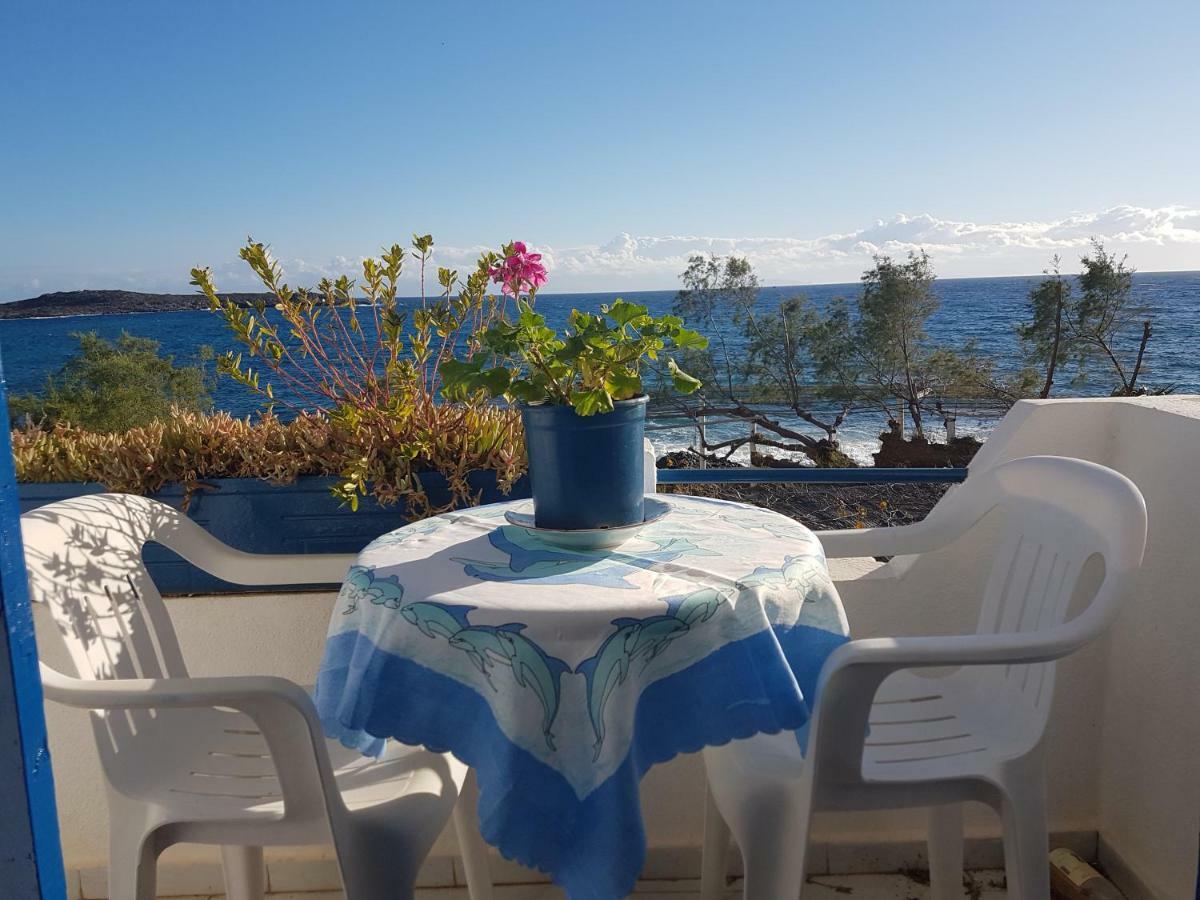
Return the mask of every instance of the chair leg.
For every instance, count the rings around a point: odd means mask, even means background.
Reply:
[[[470,770],[462,786],[453,814],[453,819],[466,879],[470,900],[492,900],[493,888],[488,859],[488,848],[481,835],[478,817],[478,806],[479,792],[474,770]]]
[[[713,798],[742,852],[744,867],[744,899],[749,900],[797,900],[804,882],[811,794],[811,779],[804,777],[771,776],[749,771],[737,761],[738,749],[733,744],[705,749],[704,756]]]
[[[251,846],[225,845],[221,848],[222,861],[227,900],[263,900],[266,886],[265,872],[262,847]]]
[[[110,824],[110,839],[108,873],[108,897],[112,900],[156,900],[156,867],[159,850],[153,834],[146,835],[123,830],[120,823],[114,820]]]
[[[955,803],[931,807],[929,811],[928,834],[928,848],[931,900],[961,900],[963,893],[963,859],[964,853],[963,814],[961,804]]]
[[[718,810],[710,788],[706,786],[706,800],[702,852],[701,900],[718,900],[724,895],[727,885],[728,853],[731,836],[729,827]]]
[[[1007,784],[999,806],[1003,825],[1008,900],[1047,900],[1050,896],[1050,883],[1047,857],[1049,847],[1044,776],[1039,769],[1036,773],[1013,779]]]
[[[375,831],[358,831],[354,837],[354,846],[339,850],[339,863],[346,900],[413,900],[418,861],[408,859],[404,849],[386,829]]]

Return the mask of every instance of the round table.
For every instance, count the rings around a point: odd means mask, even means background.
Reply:
[[[548,873],[574,899],[614,900],[629,893],[644,862],[645,846],[638,795],[639,779],[651,765],[734,738],[804,728],[822,662],[849,632],[819,544],[810,530],[779,514],[746,505],[679,495],[659,495],[670,505],[669,513],[614,550],[562,550],[505,521],[504,513],[529,501],[485,506],[426,519],[384,535],[366,547],[350,570],[334,610],[317,685],[317,707],[328,734],[372,754],[389,738],[453,754],[475,770],[480,788],[479,815],[484,838],[506,857]]]

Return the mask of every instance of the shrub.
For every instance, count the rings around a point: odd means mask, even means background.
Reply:
[[[174,482],[185,486],[185,502],[206,478],[254,478],[286,484],[303,475],[342,476],[351,471],[358,487],[370,481],[375,497],[385,506],[405,499],[414,518],[441,511],[431,508],[413,472],[434,469],[446,476],[457,501],[473,501],[465,476],[474,469],[496,470],[501,489],[507,490],[524,469],[523,443],[516,412],[488,407],[445,406],[429,418],[401,420],[372,416],[348,430],[320,413],[302,413],[286,424],[270,413],[256,422],[219,413],[207,416],[177,409],[167,418],[120,433],[95,432],[62,422],[47,430],[28,427],[13,430],[13,450],[19,482],[98,482],[110,490],[147,494]]]
[[[218,370],[260,395],[269,416],[278,402],[302,415],[317,407],[340,457],[334,494],[356,509],[360,496],[372,493],[385,504],[406,496],[412,506],[429,507],[415,474],[433,469],[447,478],[456,504],[473,502],[465,477],[472,469],[494,469],[504,490],[524,471],[524,442],[517,413],[480,402],[452,403],[441,400],[441,369],[461,344],[468,359],[479,349],[475,335],[502,315],[504,305],[486,291],[493,271],[504,258],[495,253],[482,253],[475,270],[462,280],[454,269],[437,268],[440,297],[426,297],[424,276],[432,258],[433,237],[416,235],[411,244],[420,275],[420,304],[407,316],[398,299],[398,284],[410,253],[396,244],[376,258],[363,259],[361,283],[346,276],[320,281],[314,290],[289,287],[279,265],[264,244],[248,241],[239,254],[275,299],[272,308],[260,300],[249,307],[219,294],[207,268],[192,269],[192,282],[208,298],[212,311],[221,316],[243,349],[219,358]]]
[[[48,377],[40,394],[14,396],[9,400],[13,420],[30,419],[43,426],[66,423],[97,432],[116,432],[145,425],[168,416],[173,407],[199,413],[211,407],[204,370],[198,366],[176,366],[172,357],[160,355],[158,341],[123,332],[115,343],[90,332],[73,334],[81,348],[57,373]],[[207,356],[202,347],[201,358]]]

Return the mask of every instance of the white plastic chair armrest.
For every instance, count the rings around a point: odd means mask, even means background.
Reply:
[[[1009,633],[922,637],[878,638],[854,640],[832,651],[823,667],[819,681],[817,710],[811,733],[814,754],[828,777],[845,784],[860,779],[867,725],[876,694],[884,681],[895,672],[911,668],[1038,663],[1061,658],[1086,643],[1092,635],[1082,616],[1063,625],[1035,633]]]
[[[830,655],[822,671],[822,679],[832,677],[837,671],[853,666],[872,666],[891,672],[906,668],[981,665],[1025,664],[1050,661],[1067,655],[1087,642],[1087,635],[1070,623],[1050,629],[1031,633],[996,633],[944,636],[933,636],[863,639],[852,641],[838,648]]]
[[[194,678],[85,680],[68,677],[41,663],[44,696],[58,703],[93,710],[217,707],[235,709],[254,721],[267,745],[277,776],[288,819],[324,819],[330,807],[341,803],[324,748],[325,739],[311,698],[300,686],[289,680],[271,676],[239,676]]]
[[[936,523],[926,521],[904,526],[815,531],[827,558],[844,558],[916,555],[946,546],[959,536],[959,532],[951,530]]]
[[[249,586],[262,585],[340,584],[345,578],[348,570],[355,560],[355,554],[255,554],[233,549],[201,529],[202,539],[190,534],[191,540],[170,548],[203,570],[230,583]]]
[[[76,519],[84,527],[111,528],[140,543],[153,541],[163,545],[202,570],[234,584],[261,585],[341,584],[355,559],[354,554],[258,554],[243,552],[225,544],[179,510],[148,498],[121,494],[99,494],[62,502],[25,514],[33,521],[48,521],[61,530]]]
[[[44,696],[52,701],[77,708],[100,710],[148,708],[223,706],[238,709],[263,703],[282,703],[293,707],[315,721],[315,711],[311,698],[300,686],[286,679],[270,676],[230,676],[193,678],[85,680],[67,676],[41,662],[40,667]]]

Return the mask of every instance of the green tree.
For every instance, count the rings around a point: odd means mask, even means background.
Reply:
[[[911,418],[915,436],[924,437],[923,404],[934,388],[937,372],[925,324],[940,304],[934,289],[935,275],[928,256],[923,250],[919,253],[910,252],[907,262],[897,262],[886,256],[875,256],[875,265],[862,275],[862,293],[858,301],[857,348],[870,396],[890,411],[888,400],[896,400]]]
[[[853,401],[849,399],[829,418],[817,414],[812,401],[819,399],[812,382],[813,360],[809,352],[809,332],[819,321],[816,313],[803,295],[786,299],[774,309],[759,308],[758,281],[748,260],[743,258],[694,255],[681,275],[683,287],[676,296],[672,311],[697,329],[713,336],[707,348],[681,357],[681,362],[703,382],[698,404],[683,407],[689,416],[721,416],[740,419],[756,429],[753,444],[804,455],[819,465],[849,465],[853,462],[837,449],[837,432]],[[782,405],[797,418],[822,432],[819,437],[788,425],[767,411],[764,404]],[[752,441],[748,435],[701,446],[704,452],[721,451],[730,454]],[[740,330],[743,340],[734,342],[729,339]]]
[[[1025,348],[1026,362],[1045,372],[1038,396],[1043,399],[1049,397],[1059,365],[1071,355],[1070,319],[1072,308],[1072,286],[1061,275],[1061,259],[1056,255],[1046,276],[1028,295],[1030,322],[1018,326],[1018,334]]]
[[[1058,374],[1068,365],[1073,366],[1072,384],[1087,381],[1096,368],[1111,371],[1116,381],[1111,394],[1121,396],[1169,392],[1171,387],[1151,388],[1141,382],[1146,370],[1146,352],[1153,333],[1153,321],[1146,306],[1133,297],[1133,269],[1124,258],[1108,252],[1100,241],[1093,239],[1090,252],[1082,257],[1077,292],[1061,274],[1059,257],[1055,257],[1047,277],[1030,292],[1028,304],[1029,320],[1017,328],[1024,345],[1026,361],[1042,373],[1039,397],[1049,397]]]
[[[891,420],[908,413],[916,437],[925,438],[925,414],[936,413],[952,431],[956,403],[968,400],[1009,405],[1025,392],[1025,377],[1005,378],[997,373],[995,362],[970,341],[959,349],[937,346],[929,337],[925,325],[940,305],[934,288],[936,277],[927,253],[910,253],[907,261],[898,262],[886,256],[875,256],[875,265],[861,276],[863,287],[853,314],[848,302],[838,297],[807,326],[806,338],[820,389],[825,396],[845,404],[857,401],[880,408]]]
[[[40,393],[12,397],[9,403],[14,420],[28,418],[37,424],[49,425],[63,421],[96,432],[120,432],[166,418],[174,407],[191,412],[203,412],[212,408],[204,366],[176,366],[173,357],[159,355],[159,342],[123,332],[115,343],[92,332],[72,334],[80,343],[79,351],[55,374],[48,376]],[[211,350],[202,347],[201,360],[211,357]]]
[[[1081,379],[1086,377],[1088,368],[1098,360],[1110,365],[1118,380],[1112,394],[1120,396],[1133,396],[1150,392],[1146,387],[1138,385],[1139,377],[1144,373],[1146,348],[1152,335],[1152,321],[1146,307],[1134,300],[1132,294],[1133,268],[1127,265],[1127,257],[1117,258],[1116,253],[1108,253],[1101,242],[1093,239],[1091,253],[1081,258],[1082,271],[1079,276],[1080,297],[1072,306],[1072,315],[1069,321],[1073,349],[1078,362]],[[1120,347],[1131,334],[1136,334],[1139,321],[1141,329],[1135,350]]]
[[[702,333],[716,336],[707,349],[690,351],[681,358],[681,363],[707,386],[719,386],[723,394],[734,395],[745,379],[746,359],[729,345],[727,335],[730,320],[742,327],[753,317],[758,298],[758,280],[749,261],[737,256],[721,257],[697,254],[690,257],[687,267],[680,277],[683,284],[673,303],[673,313]]]

